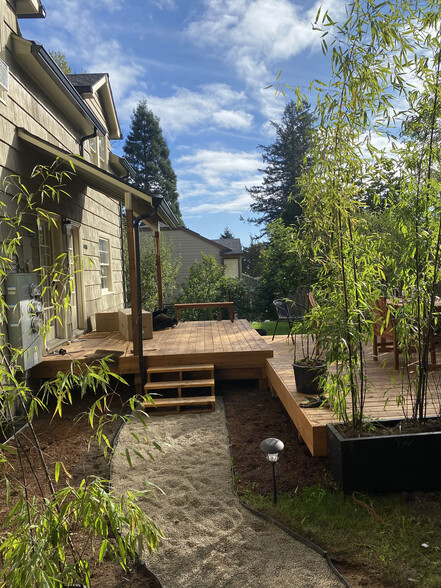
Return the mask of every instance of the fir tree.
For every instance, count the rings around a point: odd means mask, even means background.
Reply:
[[[137,173],[133,181],[137,187],[150,193],[162,195],[170,206],[178,220],[183,224],[178,200],[177,179],[170,161],[170,152],[161,130],[159,120],[147,106],[146,99],[140,101],[134,110],[131,119],[131,127],[124,146],[124,155]]]
[[[259,216],[251,221],[257,224],[267,224],[279,218],[287,225],[295,223],[297,218],[301,215],[300,192],[297,182],[302,170],[309,147],[309,138],[312,125],[312,117],[309,111],[309,105],[305,103],[302,108],[297,108],[295,102],[290,101],[286,106],[280,123],[270,121],[276,131],[276,138],[274,144],[267,146],[259,145],[263,152],[262,158],[266,167],[258,170],[264,174],[262,185],[247,188],[254,201],[251,205],[251,210]]]
[[[224,231],[220,235],[219,239],[227,239],[234,238],[234,236],[230,229],[227,227],[225,227]]]

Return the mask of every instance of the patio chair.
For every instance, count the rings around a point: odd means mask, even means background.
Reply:
[[[302,322],[307,307],[303,304],[304,290],[300,289],[292,295],[292,299],[277,299],[273,300],[273,304],[275,307],[277,314],[277,320],[272,339],[274,340],[279,322],[288,322],[289,330],[287,337],[287,339],[291,333],[291,338],[294,344],[292,332],[293,324],[296,322]]]

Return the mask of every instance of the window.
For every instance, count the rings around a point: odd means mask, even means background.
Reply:
[[[90,161],[95,165],[103,169],[107,169],[107,148],[106,137],[102,136],[93,137],[89,140],[90,156]]]
[[[6,103],[6,99],[9,87],[9,69],[7,65],[4,60],[4,50],[0,52],[0,100]]]
[[[101,285],[101,289],[107,291],[111,289],[111,282],[110,259],[110,253],[109,240],[99,238],[99,251],[100,265]]]
[[[96,162],[97,144],[96,137],[92,137],[89,141],[90,151],[91,162],[93,163],[97,163]]]
[[[99,161],[98,165],[102,168],[106,168],[106,151],[105,138],[103,137],[98,137],[99,157]]]

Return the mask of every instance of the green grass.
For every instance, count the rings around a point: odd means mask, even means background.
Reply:
[[[266,322],[253,322],[251,323],[254,328],[265,329],[267,330],[267,335],[273,335],[276,324],[277,321],[270,321]],[[279,335],[288,335],[289,331],[289,326],[287,322],[279,322],[276,334]]]
[[[251,506],[271,516],[290,528],[308,538],[329,552],[331,558],[364,569],[374,578],[394,586],[413,586],[421,588],[441,588],[441,498],[439,494],[423,493],[376,496],[357,494],[345,496],[340,491],[313,486],[295,495],[281,494],[275,508],[270,497],[263,497],[247,491],[241,498]]]

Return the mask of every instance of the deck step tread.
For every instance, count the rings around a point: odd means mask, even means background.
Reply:
[[[178,398],[169,398],[153,399],[155,406],[150,403],[144,403],[144,408],[152,408],[166,406],[188,406],[204,404],[208,403],[213,404],[215,403],[215,396],[202,396],[200,397]]]
[[[149,373],[171,373],[179,371],[205,371],[214,370],[214,364],[204,364],[202,365],[187,365],[168,367],[161,366],[159,367],[149,367],[147,371]]]
[[[145,390],[153,390],[175,388],[207,387],[211,387],[215,385],[214,377],[209,379],[191,380],[163,381],[153,382],[148,382],[145,386]]]

